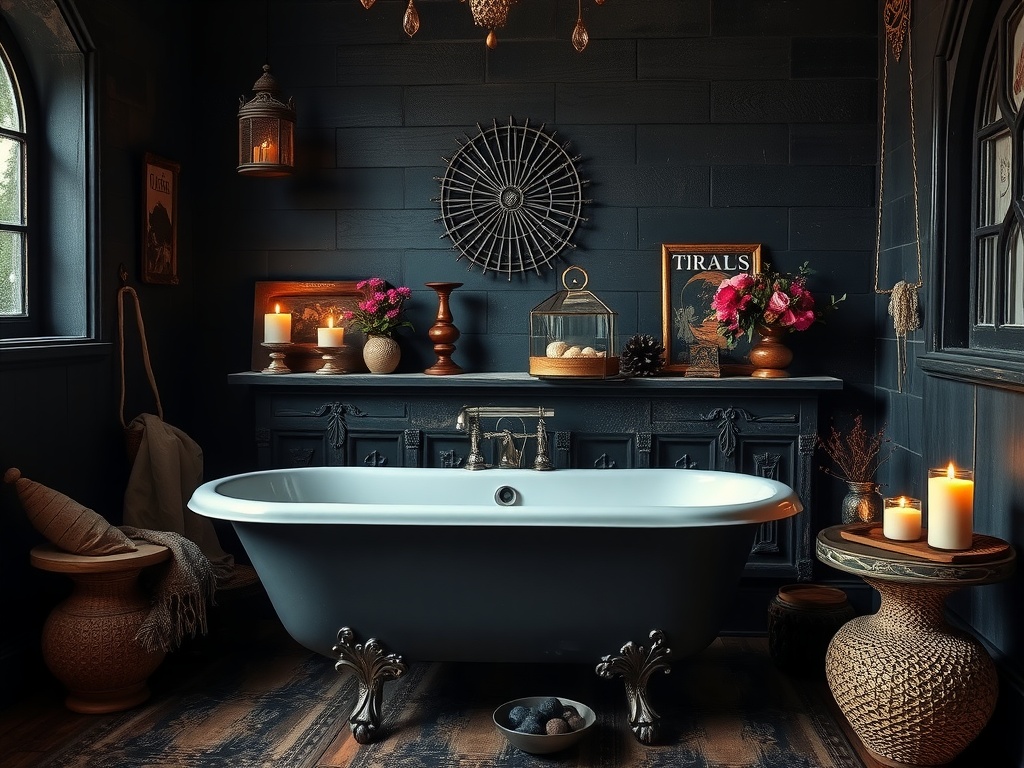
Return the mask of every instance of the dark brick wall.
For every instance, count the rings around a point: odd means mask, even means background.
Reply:
[[[569,262],[589,272],[591,288],[619,313],[621,341],[638,332],[661,335],[660,245],[665,242],[761,242],[770,263],[791,271],[807,260],[818,273],[811,284],[820,297],[847,292],[850,297],[829,323],[794,338],[796,373],[837,375],[849,382],[843,402],[868,399],[873,381],[870,265],[874,242],[878,9],[863,0],[833,2],[660,0],[583,5],[592,43],[578,55],[567,41],[577,12],[575,0],[517,4],[496,50],[488,51],[465,6],[452,0],[419,0],[422,29],[411,42],[401,33],[402,0],[380,0],[367,12],[358,1],[270,3],[270,28],[248,2],[212,3],[193,38],[196,108],[210,120],[189,172],[196,177],[194,249],[204,321],[217,332],[205,344],[201,376],[211,390],[209,424],[226,412],[243,419],[244,409],[224,387],[226,373],[248,368],[253,281],[264,279],[359,278],[376,274],[414,289],[411,313],[417,331],[404,337],[403,371],[423,370],[433,359],[426,336],[437,302],[424,281],[463,281],[451,300],[455,321],[463,333],[454,359],[470,370],[526,370],[528,310],[560,287],[559,276]],[[469,270],[440,237],[437,176],[465,136],[510,116],[556,133],[578,155],[590,203],[573,241],[578,245],[548,274],[512,278]],[[277,180],[239,178],[234,172],[236,99],[250,88],[265,58],[298,109],[299,169],[293,178]],[[230,464],[244,464],[234,435],[212,454]]]

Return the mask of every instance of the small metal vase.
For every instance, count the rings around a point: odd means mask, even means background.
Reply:
[[[848,492],[843,499],[841,507],[843,524],[881,522],[883,518],[883,498],[878,489],[878,484],[871,481],[859,482],[847,481]]]

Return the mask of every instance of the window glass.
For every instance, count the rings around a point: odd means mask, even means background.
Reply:
[[[0,316],[19,317],[26,315],[27,287],[25,236],[24,227],[26,216],[23,173],[25,156],[25,136],[20,131],[22,127],[21,107],[6,52],[0,47],[0,132],[0,218]]]
[[[982,141],[981,164],[979,225],[985,226],[1001,223],[1009,208],[1012,196],[1011,191],[1012,161],[1012,142],[1010,132],[1005,129],[998,134]]]
[[[995,302],[996,280],[996,258],[997,236],[989,236],[980,240],[978,244],[978,250],[976,284],[976,317],[975,324],[980,325],[994,325],[996,308]]]
[[[1005,289],[1006,293],[1005,302],[1006,311],[1005,324],[1009,326],[1024,326],[1024,238],[1020,228],[1015,226],[1007,261]]]

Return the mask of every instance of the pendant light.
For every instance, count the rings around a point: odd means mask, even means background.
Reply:
[[[294,103],[290,97],[286,104],[280,100],[278,84],[271,74],[269,65],[263,65],[263,73],[253,86],[254,97],[246,103],[244,96],[240,98],[238,143],[239,151],[237,172],[244,175],[270,177],[289,175],[294,172],[294,138],[295,116]]]
[[[509,11],[518,0],[461,0],[469,5],[473,20],[476,25],[487,30],[486,45],[493,50],[498,45],[496,30],[504,27],[507,23]],[[577,51],[582,52],[589,42],[589,36],[582,20],[582,0],[578,0],[578,9],[577,20],[572,33],[572,44]],[[419,14],[415,6],[415,0],[407,0],[407,5],[403,20],[403,30],[411,38],[420,28]],[[375,0],[360,0],[364,8],[368,9],[374,4]],[[606,0],[595,0],[596,4],[602,5]]]

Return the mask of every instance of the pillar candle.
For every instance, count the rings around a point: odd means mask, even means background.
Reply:
[[[291,339],[291,314],[287,312],[281,313],[279,304],[275,306],[275,312],[265,314],[265,330],[264,341],[267,343],[290,343]]]
[[[317,329],[318,337],[318,347],[323,348],[338,348],[344,346],[344,327],[335,328],[333,325],[333,317],[328,316],[328,327],[321,327]]]
[[[952,462],[944,469],[929,469],[927,509],[928,520],[927,539],[929,547],[946,550],[965,550],[971,548],[973,541],[973,504],[974,490],[973,471],[954,468]]]
[[[917,541],[922,535],[922,505],[921,500],[908,497],[885,498],[883,512],[883,536],[888,539],[900,541]]]

